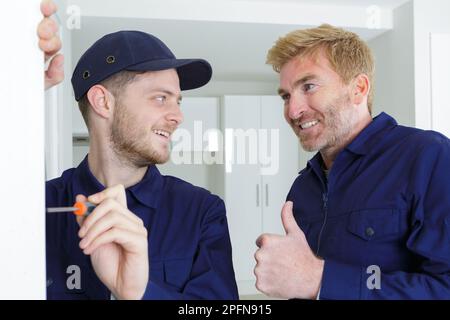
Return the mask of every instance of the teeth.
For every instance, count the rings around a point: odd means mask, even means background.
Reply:
[[[153,132],[157,134],[165,137],[169,137],[170,135],[170,133],[166,131],[160,130],[153,130]]]
[[[301,128],[303,129],[307,129],[314,126],[320,122],[316,120],[308,122],[307,122],[300,125]]]

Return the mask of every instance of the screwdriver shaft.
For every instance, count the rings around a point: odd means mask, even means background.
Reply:
[[[47,208],[46,211],[50,213],[67,212],[72,212],[78,209],[79,208],[71,207],[55,207],[53,208]]]

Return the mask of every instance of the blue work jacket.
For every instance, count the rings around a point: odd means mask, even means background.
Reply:
[[[309,161],[306,168],[300,172],[286,199],[293,201],[296,221],[304,232],[310,246],[315,254],[324,259],[325,263],[320,292],[320,299],[450,299],[450,140],[440,133],[401,126],[389,115],[381,113],[347,146],[337,156],[326,179],[320,152]]]
[[[150,265],[149,281],[143,299],[237,299],[238,295],[232,262],[232,254],[224,203],[220,198],[201,188],[174,177],[161,175],[156,166],[152,165],[148,169],[143,179],[137,184],[126,189],[127,205],[129,210],[142,219],[148,231],[148,245]],[[47,290],[47,299],[110,299],[110,292],[97,277],[91,263],[89,256],[84,255],[79,246],[80,239],[78,235],[79,227],[72,213],[46,213]],[[46,207],[73,206],[76,194],[90,195],[105,189],[88,168],[87,156],[77,168],[65,171],[61,177],[47,182],[46,187]],[[81,275],[81,279],[76,279],[77,273]]]

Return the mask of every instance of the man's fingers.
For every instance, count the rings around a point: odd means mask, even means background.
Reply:
[[[120,203],[125,207],[126,207],[126,198],[125,189],[123,185],[122,184],[118,184],[118,185],[111,187],[107,188],[104,190],[98,193],[89,196],[88,199],[89,202],[96,204],[100,203],[106,199],[111,198],[116,200]]]
[[[293,214],[293,202],[289,201],[287,201],[284,205],[281,214],[282,223],[285,230],[286,234],[293,233],[300,231],[300,230],[299,226],[298,226]]]
[[[58,54],[51,60],[47,70],[45,73],[45,88],[47,89],[63,81],[64,77],[64,60],[63,55],[59,54]]]
[[[79,194],[80,195],[76,195],[76,197],[75,201],[78,202],[86,202],[87,198],[83,195]],[[79,226],[81,226],[85,218],[84,216],[76,216],[76,221],[78,222]]]
[[[56,22],[50,18],[44,18],[39,24],[37,30],[37,34],[40,39],[48,40],[55,36],[57,34],[58,30],[58,26]]]
[[[264,239],[267,237],[266,234],[263,234],[261,235],[257,238],[255,242],[257,247],[260,248],[261,248],[261,247],[263,243],[263,242],[267,241]]]
[[[40,5],[40,9],[42,14],[46,17],[48,17],[55,13],[57,11],[57,7],[55,3],[53,1],[49,0],[43,0]]]
[[[52,56],[60,50],[62,45],[61,42],[60,38],[56,36],[55,36],[48,40],[42,39],[39,40],[39,47],[45,54],[45,59],[46,61]]]
[[[124,230],[119,228],[113,228],[103,233],[93,240],[91,244],[82,251],[88,255],[94,252],[98,248],[103,245],[111,243],[116,243],[123,247],[127,251],[131,253],[138,253],[142,252],[144,248],[147,244],[147,238],[139,234],[132,232],[128,230]]]
[[[120,212],[127,209],[122,207],[116,200],[112,199],[106,199],[94,209],[92,213],[88,216],[84,222],[82,227],[79,232],[79,237],[84,237],[88,230],[99,220],[103,218],[103,217],[111,212],[116,212],[122,214],[124,218],[129,220],[133,223],[143,225],[141,220],[133,214],[129,214]]]
[[[146,231],[144,227],[133,222],[128,219],[122,214],[116,212],[112,212],[101,219],[97,220],[87,231],[83,237],[83,239],[80,243],[80,247],[83,249],[89,246],[91,242],[101,234],[115,227],[139,234],[146,235]]]
[[[260,248],[264,246],[268,246],[269,244],[270,243],[278,240],[281,239],[281,236],[274,234],[265,233],[267,234],[263,234],[258,237],[255,242],[258,247]]]

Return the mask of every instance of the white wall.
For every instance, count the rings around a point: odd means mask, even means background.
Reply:
[[[450,82],[450,33],[433,33],[431,37],[431,61],[432,101],[432,129],[440,132],[450,138],[450,110],[449,106],[450,96],[450,92],[449,88]]]
[[[417,127],[427,129],[432,129],[431,113],[432,111],[431,102],[431,94],[430,35],[432,33],[450,33],[450,1],[446,0],[414,0],[414,27],[415,77],[415,90],[416,112],[415,120]],[[449,83],[446,88],[450,88]],[[450,69],[446,72],[450,73]]]
[[[375,99],[375,115],[380,111],[386,111],[395,117],[399,123],[425,129],[441,129],[433,125],[432,119],[439,115],[433,114],[432,100],[431,57],[431,33],[450,33],[450,20],[448,19],[450,11],[450,1],[444,0],[413,0],[394,10],[394,29],[370,41],[369,44],[374,52],[376,60]],[[450,70],[443,72],[450,73]]]
[[[393,18],[394,20],[394,29],[387,32],[369,42],[375,58],[375,98],[373,111],[373,115],[377,115],[383,110],[392,116],[401,124],[411,126],[415,126],[415,97],[414,64],[414,24],[413,26],[414,11],[413,2],[408,2],[394,10]]]
[[[0,186],[0,198],[2,202],[2,220],[0,224],[0,250],[1,254],[0,273],[0,299],[45,299],[46,293],[45,250],[44,155],[44,95],[43,72],[43,54],[39,50],[37,44],[36,27],[41,17],[38,0],[31,1],[15,1],[4,3],[0,32],[1,40],[9,48],[0,51],[0,69],[3,75],[0,79],[0,97],[2,114],[0,128],[0,135],[2,139],[2,154],[0,158],[0,175],[2,182]]]
[[[276,81],[271,82],[265,81],[231,81],[215,80],[213,79],[205,86],[201,88],[190,91],[183,92],[183,95],[190,96],[214,96],[219,97],[225,95],[276,95],[278,88],[278,82]]]

